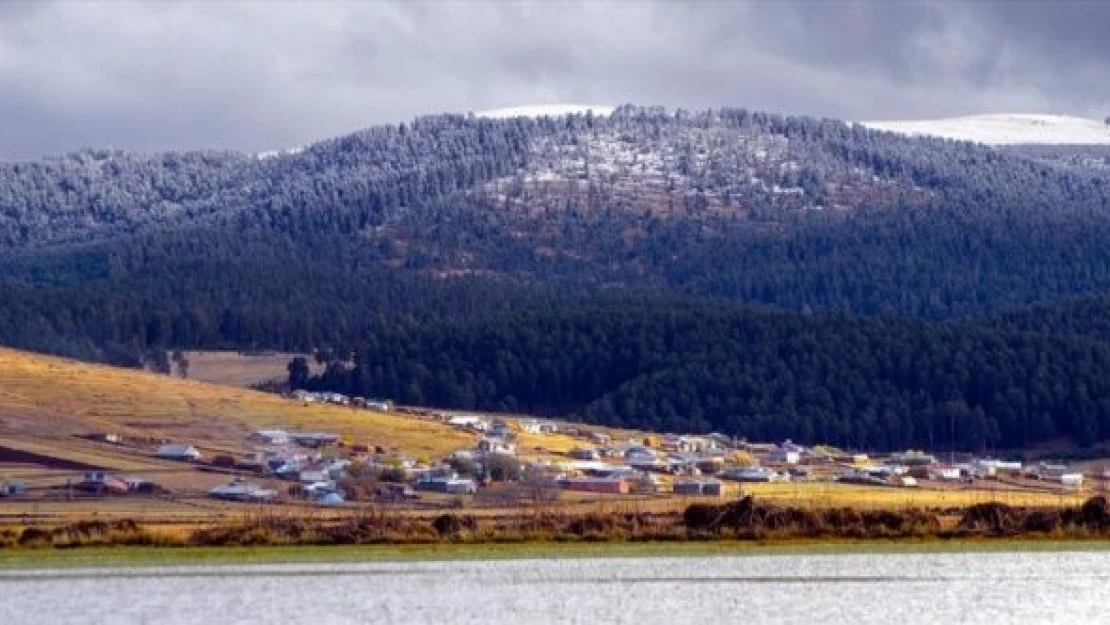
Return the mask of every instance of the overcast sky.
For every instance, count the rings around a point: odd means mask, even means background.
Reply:
[[[629,0],[608,4],[547,0],[531,2],[380,2],[332,3],[167,1],[146,4],[0,1],[0,158],[24,158],[88,147],[139,149],[229,148],[255,151],[291,147],[381,122],[404,121],[424,112],[462,112],[522,104],[562,102],[659,104],[692,108],[724,105],[852,119],[901,119],[987,112],[1057,112],[1102,118],[1110,113],[1110,3],[1018,0],[1007,2],[957,2],[776,0],[763,2],[652,3]]]

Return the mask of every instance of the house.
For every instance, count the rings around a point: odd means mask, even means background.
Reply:
[[[440,476],[429,474],[422,475],[415,481],[413,485],[416,490],[435,492],[450,494],[474,494],[477,490],[477,483],[472,479],[466,479],[460,478],[453,473],[448,476]]]
[[[7,482],[3,483],[0,483],[0,497],[14,497],[22,495],[26,493],[26,485],[21,482]]]
[[[478,441],[477,448],[477,452],[488,454],[505,454],[510,455],[515,454],[515,445],[499,440],[491,438],[483,438]]]
[[[724,479],[741,482],[789,482],[791,477],[787,474],[781,474],[769,468],[763,467],[736,467],[725,471],[719,476]]]
[[[334,392],[326,392],[321,394],[323,401],[334,404],[341,405],[350,405],[350,398],[342,394]]]
[[[959,468],[954,466],[945,466],[941,465],[936,467],[932,470],[932,479],[940,481],[956,481],[960,480],[962,476]]]
[[[448,424],[454,426],[482,432],[486,431],[489,427],[489,422],[480,417],[471,415],[458,415],[450,417],[447,421]]]
[[[83,474],[83,480],[76,485],[77,489],[88,492],[98,494],[126,494],[129,490],[127,483],[104,472],[100,471],[91,471]]]
[[[693,481],[675,481],[672,488],[674,494],[678,495],[697,496],[712,496],[717,497],[722,496],[724,491],[723,484],[717,480],[697,480]]]
[[[248,440],[262,444],[269,445],[285,445],[289,443],[290,439],[288,434],[285,430],[279,429],[265,429],[256,431],[249,436]]]
[[[201,457],[201,453],[194,447],[187,444],[166,444],[159,447],[155,453],[156,457],[163,459],[189,462],[198,461]]]
[[[918,450],[906,450],[908,451],[892,454],[890,458],[891,462],[908,466],[924,466],[936,464],[938,462],[936,457]]]
[[[527,433],[534,434],[551,434],[558,431],[557,425],[553,421],[543,420],[536,420],[524,420],[520,422],[521,430]]]
[[[602,477],[579,477],[577,478],[563,478],[557,481],[558,485],[565,490],[574,491],[613,494],[629,494],[629,484],[624,478]]]
[[[1069,472],[1067,473],[1062,473],[1056,478],[1059,483],[1065,486],[1073,488],[1078,488],[1082,486],[1084,477],[1082,473],[1074,472]]]
[[[634,462],[646,462],[653,463],[656,458],[656,452],[650,448],[645,446],[634,445],[627,448],[624,452],[624,457],[630,464]]]
[[[270,501],[276,499],[277,495],[277,491],[262,488],[255,484],[238,479],[214,488],[209,491],[209,495],[215,498],[233,501]]]
[[[800,462],[803,448],[793,443],[788,439],[782,443],[768,450],[765,455],[766,461],[771,463],[784,464],[796,464]]]
[[[309,432],[303,433],[290,433],[290,439],[297,444],[303,447],[312,448],[317,448],[335,445],[339,442],[340,438],[338,434],[331,433]]]
[[[129,492],[135,493],[148,494],[156,492],[158,489],[157,485],[151,480],[139,477],[127,477],[122,480],[126,485]]]

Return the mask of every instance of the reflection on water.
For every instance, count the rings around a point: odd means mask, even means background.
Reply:
[[[147,623],[160,625],[389,623],[404,624],[584,623],[678,624],[713,622],[835,624],[878,623],[1110,623],[1102,605],[1110,575],[1110,552],[1066,553],[1022,553],[799,555],[693,558],[550,559],[546,560],[88,569],[0,571],[0,625]]]

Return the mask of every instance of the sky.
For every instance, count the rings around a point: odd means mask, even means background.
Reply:
[[[1103,118],[1110,113],[1110,1],[782,0],[719,2],[577,2],[572,0],[387,2],[237,2],[213,0],[165,0],[152,3],[0,0],[0,160],[27,159],[89,147],[150,151],[211,148],[253,151],[291,148],[376,124],[406,121],[422,114],[477,111],[515,105],[567,102],[613,105],[631,103],[695,109],[724,106],[854,120],[911,119],[995,112],[1061,113]]]

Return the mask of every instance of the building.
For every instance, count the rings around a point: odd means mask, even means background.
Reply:
[[[14,497],[24,495],[27,489],[25,483],[21,482],[5,482],[0,484],[0,497]]]
[[[279,429],[265,429],[256,431],[248,437],[248,440],[262,444],[269,445],[285,445],[289,443],[290,439],[288,434],[285,430]]]
[[[127,483],[102,471],[92,471],[84,473],[82,481],[77,484],[76,488],[83,491],[98,494],[125,494],[129,492],[129,488]]]
[[[257,485],[240,479],[236,479],[226,484],[214,488],[209,491],[209,495],[218,499],[234,501],[271,501],[277,498],[277,490],[264,489]]]
[[[724,491],[723,484],[717,480],[696,480],[692,481],[675,481],[672,489],[674,494],[678,495],[695,496],[710,496],[719,497],[723,495]]]
[[[335,445],[339,442],[340,438],[339,434],[330,433],[308,432],[302,433],[291,433],[289,436],[290,440],[303,447],[312,448],[317,448]]]
[[[890,458],[891,462],[908,466],[924,466],[936,464],[938,462],[936,457],[918,450],[906,450],[908,451],[892,454]]]
[[[952,466],[937,466],[932,471],[931,475],[932,479],[940,481],[956,481],[960,480],[962,476],[959,468]]]
[[[159,447],[155,453],[156,457],[164,459],[180,461],[191,462],[199,460],[202,456],[196,448],[187,444],[166,444]]]
[[[727,470],[720,474],[720,478],[741,482],[789,482],[791,477],[787,474],[781,474],[767,467],[740,467]]]
[[[150,494],[158,491],[158,486],[150,479],[139,477],[127,477],[122,480],[127,486],[129,492],[144,494]]]
[[[415,481],[413,485],[416,490],[444,493],[447,494],[474,494],[477,490],[477,484],[473,479],[461,478],[454,474],[447,476],[440,476],[429,474],[425,474]]]
[[[782,464],[796,464],[800,462],[804,449],[788,439],[782,444],[774,447],[767,451],[765,457],[768,462]]]
[[[478,441],[477,448],[477,452],[488,454],[502,454],[511,455],[515,454],[515,446],[510,443],[496,439],[490,438],[483,438]]]
[[[489,427],[488,421],[480,417],[471,415],[457,415],[449,418],[446,422],[450,425],[482,432],[486,431]]]
[[[572,491],[614,494],[629,494],[629,484],[624,478],[600,477],[578,477],[576,478],[563,478],[557,481],[558,485],[565,490]]]
[[[555,422],[546,420],[531,420],[524,420],[520,422],[521,431],[532,434],[551,434],[557,432],[558,428]]]
[[[1060,474],[1056,479],[1063,485],[1072,488],[1079,488],[1082,486],[1084,477],[1082,473],[1074,472]]]

